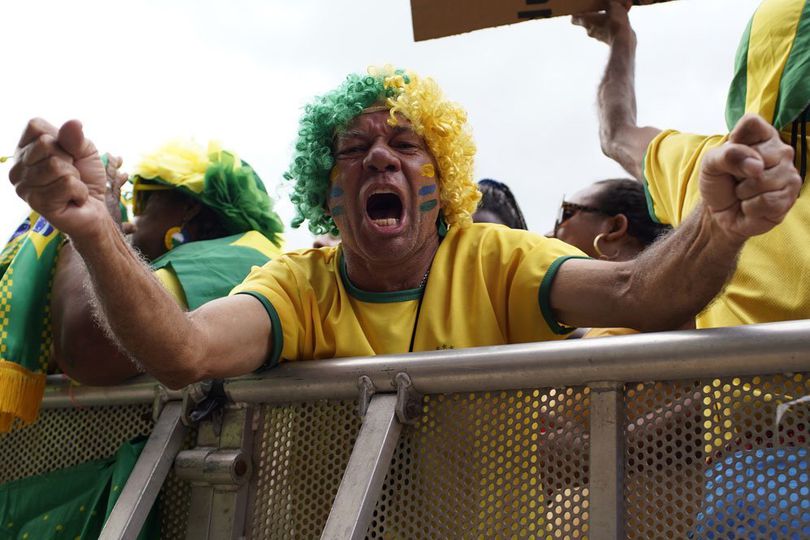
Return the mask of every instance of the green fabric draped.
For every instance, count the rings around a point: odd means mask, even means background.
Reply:
[[[137,442],[126,443],[111,457],[84,463],[80,465],[14,481],[0,486],[0,540],[88,540],[98,538],[105,522],[126,483],[145,444],[145,439]],[[159,538],[159,522],[154,507],[138,538],[144,540]]]

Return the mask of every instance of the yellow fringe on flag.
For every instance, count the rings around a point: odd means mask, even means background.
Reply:
[[[26,424],[30,424],[37,419],[40,406],[44,393],[46,378],[45,373],[33,373],[16,363],[0,360],[0,433],[9,432],[15,418],[19,418]]]

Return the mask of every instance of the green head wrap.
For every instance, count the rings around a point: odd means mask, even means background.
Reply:
[[[141,189],[148,189],[145,185],[160,185],[177,190],[199,201],[216,212],[226,230],[231,234],[242,233],[255,230],[261,233],[278,246],[281,242],[279,235],[283,230],[282,221],[273,210],[273,202],[268,195],[261,180],[252,168],[232,153],[221,149],[218,145],[210,142],[207,151],[195,143],[188,141],[172,141],[146,157],[138,165],[132,180],[136,194]]]

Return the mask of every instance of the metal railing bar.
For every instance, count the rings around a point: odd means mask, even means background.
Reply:
[[[398,441],[402,426],[398,421],[396,415],[397,396],[392,394],[382,394],[372,397],[359,434],[340,485],[321,538],[327,540],[352,540],[365,538],[366,534]]]
[[[137,537],[182,445],[186,427],[181,423],[182,407],[180,402],[174,401],[166,404],[132,472],[108,518],[100,535],[99,540],[133,540]]]
[[[628,382],[761,375],[810,371],[810,320],[803,320],[725,328],[644,334],[597,339],[550,342],[359,358],[283,363],[278,367],[263,374],[225,381],[225,389],[231,399],[238,402],[276,403],[310,401],[320,399],[352,399],[356,397],[358,378],[367,375],[378,392],[396,391],[396,373],[405,372],[410,376],[416,389],[423,394],[509,390],[543,387],[584,385],[591,381]]]
[[[45,409],[103,406],[149,404],[153,402],[159,385],[157,381],[147,376],[141,376],[131,382],[115,386],[101,387],[78,385],[61,375],[47,376],[47,382],[44,396],[41,407]],[[182,391],[165,391],[167,399],[178,400],[182,399]]]
[[[774,374],[810,371],[810,320],[803,320],[716,329],[655,333],[586,340],[576,340],[357,358],[285,363],[264,373],[226,381],[226,392],[233,401],[274,403],[310,401],[320,399],[355,399],[358,380],[361,375],[368,375],[378,392],[396,391],[394,378],[399,371],[409,373],[418,391],[427,394],[508,390],[555,386],[582,385],[594,380],[625,382]],[[145,376],[130,383],[113,387],[75,386],[59,375],[48,379],[42,407],[46,409],[152,403],[159,383]],[[170,399],[178,399],[181,392],[167,392]]]
[[[623,385],[619,383],[591,383],[590,408],[589,506],[589,527],[592,540],[620,540],[624,538],[623,480],[624,476],[624,407]]]

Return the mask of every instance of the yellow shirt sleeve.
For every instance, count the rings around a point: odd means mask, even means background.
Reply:
[[[263,305],[271,318],[273,348],[264,368],[273,367],[283,358],[287,359],[308,358],[314,354],[313,342],[317,343],[323,331],[322,327],[311,322],[321,320],[315,290],[310,280],[313,276],[305,271],[306,266],[293,263],[287,254],[266,263],[261,267],[255,267],[242,283],[232,290],[230,294],[248,294],[259,300]],[[329,290],[329,286],[325,284],[322,290]]]
[[[646,151],[644,161],[644,186],[650,215],[656,222],[678,226],[697,204],[700,198],[699,181],[700,164],[707,151],[720,145],[726,141],[727,136],[706,136],[683,133],[667,129],[652,140]]]
[[[163,286],[172,296],[178,304],[186,310],[188,305],[186,298],[185,293],[180,282],[174,273],[165,267],[154,272],[154,276],[158,279]]]

